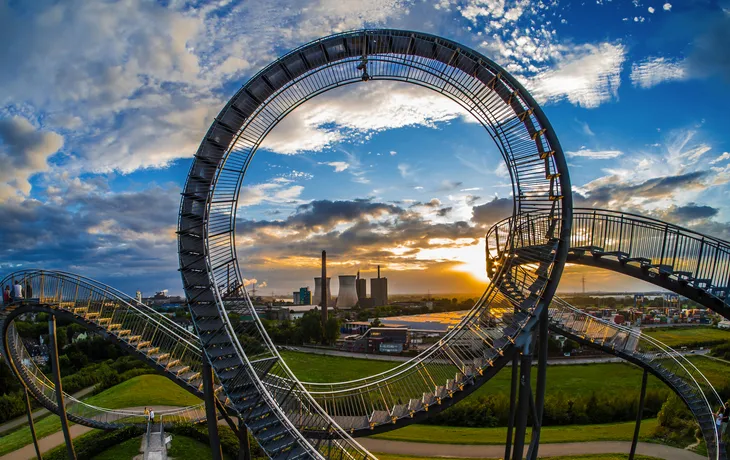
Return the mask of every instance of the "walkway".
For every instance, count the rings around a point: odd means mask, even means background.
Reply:
[[[32,443],[17,450],[0,457],[0,460],[30,460],[35,459],[35,450]],[[61,430],[55,433],[39,439],[39,446],[42,454],[64,443],[64,438]],[[76,424],[70,426],[69,430],[72,438],[75,438],[92,430],[92,428]],[[177,407],[171,406],[147,406],[158,412],[165,410],[175,409]],[[145,407],[131,407],[120,410],[143,410]]]
[[[27,415],[23,415],[0,425],[0,435],[15,428],[22,425],[27,425],[28,420]],[[72,396],[77,399],[80,399],[92,392],[94,390],[94,386],[93,386],[83,389],[78,392],[73,394]],[[49,412],[46,408],[41,408],[33,411],[33,419],[36,420],[40,417],[48,414]]]
[[[490,458],[502,458],[504,454],[504,446],[496,445],[464,445],[417,443],[364,438],[358,438],[357,441],[370,451],[391,454],[430,457]],[[603,442],[590,442],[541,444],[539,450],[540,457],[566,456],[572,455],[629,453],[631,442],[605,441]],[[706,458],[690,451],[658,444],[639,442],[636,453],[670,460],[706,460]]]

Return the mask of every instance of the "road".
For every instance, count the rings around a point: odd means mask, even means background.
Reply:
[[[315,347],[286,346],[284,347],[279,347],[280,349],[320,355],[335,356],[347,358],[366,359],[384,361],[405,362],[413,358],[409,357],[375,354],[370,354],[349,352]],[[552,358],[548,359],[548,365],[574,365],[604,363],[619,363],[627,361],[620,358],[605,355],[582,358]],[[709,348],[704,350],[684,351],[679,353],[687,356],[696,355],[703,355],[709,352]],[[536,361],[533,365],[537,365]]]

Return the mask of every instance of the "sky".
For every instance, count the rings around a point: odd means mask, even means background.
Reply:
[[[171,1],[0,0],[0,93],[0,274],[23,268],[57,269],[83,274],[130,293],[163,290],[182,294],[175,231],[181,190],[196,149],[215,116],[246,80],[286,51],[328,34],[366,27],[385,27],[424,31],[458,41],[493,59],[520,80],[542,105],[566,152],[576,205],[638,212],[730,240],[730,141],[727,131],[730,79],[730,1],[670,1],[387,0]],[[262,293],[288,293],[314,283],[321,249],[327,249],[331,276],[357,273],[372,278],[379,263],[393,293],[477,293],[484,288],[484,235],[491,224],[511,214],[512,201],[506,168],[489,136],[464,110],[442,95],[405,83],[372,81],[330,91],[305,103],[290,114],[269,134],[247,172],[238,209],[237,247],[244,277]],[[637,281],[599,270],[568,266],[559,290],[578,291],[585,275],[587,290],[620,291],[649,288]]]

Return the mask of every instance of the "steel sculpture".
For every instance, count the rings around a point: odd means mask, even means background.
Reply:
[[[529,358],[538,317],[544,317],[566,260],[572,208],[570,183],[564,155],[556,136],[538,104],[509,73],[479,53],[450,40],[418,32],[378,29],[338,34],[309,43],[281,57],[254,76],[238,91],[216,118],[197,151],[182,196],[178,233],[180,268],[193,319],[205,355],[240,418],[270,456],[292,459],[300,457],[371,456],[350,437],[350,433],[382,430],[417,420],[462,398],[512,360],[512,353],[522,352]],[[511,173],[515,216],[518,221],[529,212],[545,212],[552,216],[540,241],[550,246],[534,269],[535,279],[521,286],[526,300],[518,302],[497,290],[502,274],[514,269],[508,262],[461,325],[435,346],[395,370],[363,380],[339,385],[337,392],[311,391],[290,372],[258,319],[243,285],[244,261],[239,262],[234,245],[238,198],[245,173],[259,146],[271,129],[300,104],[333,88],[358,82],[379,80],[402,81],[434,90],[456,101],[482,124],[500,151]],[[544,390],[544,372],[540,386]]]
[[[182,196],[178,229],[180,269],[197,334],[191,334],[171,321],[109,287],[76,275],[46,271],[23,271],[10,276],[30,282],[37,297],[6,305],[0,314],[3,355],[31,394],[56,413],[53,383],[34,366],[12,324],[23,313],[44,312],[64,316],[99,333],[149,363],[190,392],[206,398],[209,420],[213,415],[212,405],[234,426],[228,414],[236,415],[241,426],[239,437],[250,431],[269,457],[280,459],[317,458],[373,458],[351,436],[385,431],[416,422],[463,399],[509,363],[513,363],[513,404],[510,410],[510,429],[516,436],[508,440],[505,457],[522,457],[528,409],[532,412],[533,432],[527,457],[536,459],[546,380],[547,328],[621,357],[658,376],[685,400],[699,422],[713,458],[721,458],[717,433],[705,426],[718,397],[703,375],[680,354],[645,336],[586,315],[553,295],[571,246],[572,202],[568,169],[558,140],[540,107],[518,82],[490,59],[451,40],[417,32],[376,29],[344,33],[317,40],[290,52],[258,73],[229,101],[211,126],[194,158]],[[510,171],[514,199],[513,216],[499,224],[488,233],[490,283],[482,297],[458,326],[423,354],[386,372],[353,381],[325,384],[299,382],[287,367],[258,318],[242,281],[246,262],[238,260],[235,244],[237,203],[246,170],[262,141],[275,125],[302,103],[335,87],[369,81],[386,80],[417,84],[453,99],[479,121],[496,144]],[[104,429],[135,422],[136,414],[89,406],[64,394],[69,420]],[[529,385],[533,346],[540,339],[536,392]],[[203,407],[183,409],[180,419],[204,420]],[[612,252],[592,244],[587,250],[600,259]],[[696,285],[717,297],[719,291],[695,276]],[[673,271],[667,275],[679,285],[689,277]],[[664,248],[673,232],[666,226]],[[666,265],[660,262],[655,269],[666,274]],[[210,367],[215,380],[202,376]],[[517,361],[523,382],[518,385]],[[166,424],[175,415],[164,414]]]

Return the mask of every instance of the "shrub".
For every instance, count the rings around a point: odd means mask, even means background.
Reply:
[[[167,430],[167,432],[192,438],[207,445],[210,443],[207,425],[205,424],[180,423]],[[221,444],[221,448],[224,454],[233,458],[238,458],[239,450],[239,444],[238,437],[229,426],[222,425],[218,425],[219,437]],[[251,448],[251,454],[252,458],[266,458],[266,455],[249,432],[249,440]]]
[[[92,431],[73,440],[74,447],[78,460],[85,460],[90,459],[102,452],[125,441],[143,434],[144,430],[138,427],[133,426],[125,428],[111,431]],[[66,460],[67,455],[65,443],[43,454],[44,460]]]
[[[693,416],[682,400],[677,396],[672,394],[663,405],[658,415],[658,424],[654,431],[653,436],[662,440],[664,443],[681,446],[694,442],[698,435],[699,428]]]

